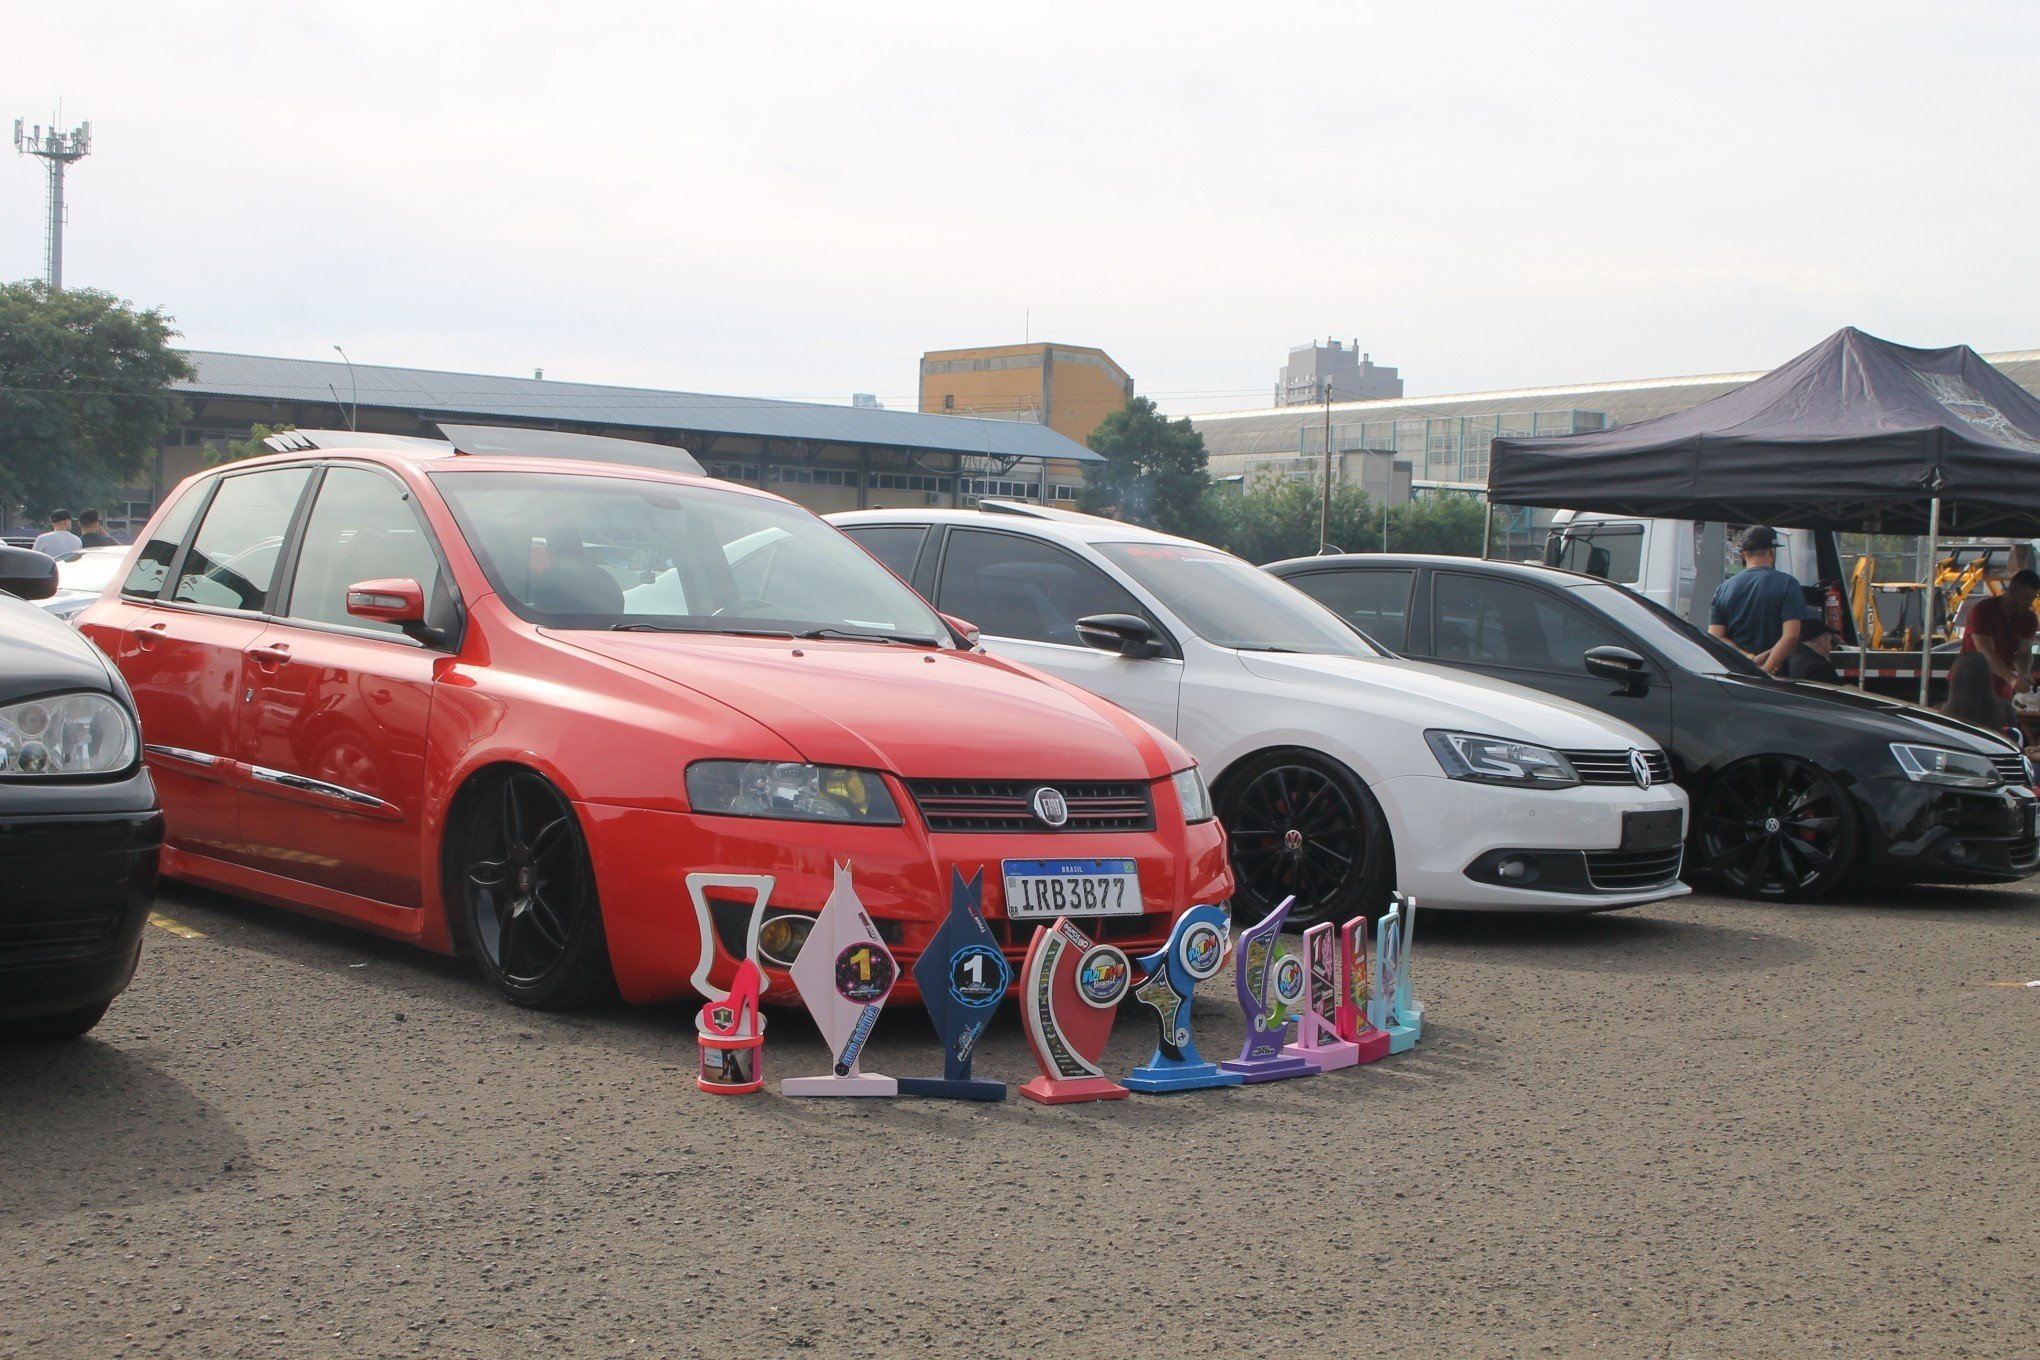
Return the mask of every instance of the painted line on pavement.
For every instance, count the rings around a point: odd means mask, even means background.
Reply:
[[[148,918],[148,923],[184,939],[201,939],[206,938],[203,933],[169,917],[158,913],[151,913]]]

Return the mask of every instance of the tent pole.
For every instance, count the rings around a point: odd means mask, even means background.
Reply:
[[[1865,555],[1871,563],[1869,570],[1863,573],[1863,601],[1857,622],[1859,658],[1857,688],[1861,691],[1867,691],[1867,675],[1870,668],[1870,631],[1876,575],[1874,554],[1870,552],[1872,541],[1867,535],[1865,541]]]
[[[1489,560],[1491,556],[1493,506],[1483,491],[1482,498],[1484,509],[1483,543],[1481,556],[1482,560]]]
[[[1929,701],[1934,620],[1940,600],[1934,579],[1938,562],[1938,535],[1940,523],[1940,499],[1936,496],[1930,502],[1929,529],[1927,541],[1927,558],[1924,580],[1925,595],[1922,613],[1922,633],[1919,702],[1924,707]]]

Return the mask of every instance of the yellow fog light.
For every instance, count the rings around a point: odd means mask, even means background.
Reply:
[[[759,937],[759,950],[768,962],[784,967],[791,966],[811,931],[813,918],[799,915],[783,914],[768,918],[761,926]]]

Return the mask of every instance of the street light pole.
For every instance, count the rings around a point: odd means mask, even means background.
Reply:
[[[1320,541],[1319,554],[1330,552],[1329,535],[1329,516],[1332,486],[1332,447],[1330,406],[1332,393],[1332,382],[1327,378],[1323,390],[1324,434],[1324,480],[1321,504]]]
[[[348,367],[350,378],[351,405],[349,415],[349,428],[351,432],[358,429],[358,386],[354,367],[349,357],[340,345],[336,344],[331,347],[342,356]]]

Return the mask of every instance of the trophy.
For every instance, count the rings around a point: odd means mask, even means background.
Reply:
[[[1423,1006],[1411,996],[1411,959],[1416,901],[1397,892],[1388,911],[1381,916],[1376,939],[1376,985],[1370,1001],[1370,1017],[1377,1028],[1387,1031],[1391,1053],[1401,1053],[1413,1047],[1421,1036]]]
[[[1021,1095],[1038,1102],[1052,1104],[1125,1098],[1129,1090],[1104,1076],[1098,1063],[1109,1038],[1117,1004],[1130,987],[1132,966],[1124,952],[1108,944],[1096,944],[1066,917],[1038,927],[1025,958],[1021,995],[1028,1041],[1042,1074],[1019,1087]]]
[[[1339,1036],[1336,1015],[1342,996],[1338,942],[1332,922],[1322,922],[1307,929],[1303,936],[1305,977],[1302,1003],[1298,1011],[1298,1033],[1295,1041],[1283,1046],[1284,1054],[1314,1063],[1322,1071],[1334,1071],[1355,1065],[1361,1061],[1359,1046]]]
[[[1220,1064],[1225,1071],[1238,1073],[1249,1084],[1318,1074],[1321,1069],[1314,1061],[1284,1052],[1292,1016],[1302,1005],[1307,988],[1306,973],[1301,959],[1278,948],[1280,928],[1295,900],[1290,896],[1277,905],[1262,921],[1240,933],[1235,952],[1236,991],[1249,1023],[1241,1057]]]
[[[959,870],[952,869],[950,912],[912,970],[925,1008],[943,1042],[945,1076],[898,1078],[899,1094],[957,1099],[996,1101],[1006,1099],[1005,1083],[971,1077],[975,1046],[1012,982],[1012,973],[981,913],[983,869],[966,883]]]
[[[1389,1035],[1373,1024],[1370,998],[1372,991],[1372,958],[1368,944],[1368,923],[1365,916],[1357,916],[1340,927],[1341,990],[1335,1016],[1338,1038],[1355,1046],[1359,1063],[1371,1063],[1389,1054]]]
[[[711,973],[727,954],[719,948],[707,894],[710,888],[736,889],[750,893],[753,899],[746,922],[744,959],[757,959],[759,935],[766,907],[776,882],[773,876],[697,872],[686,875],[684,882],[694,911],[697,928],[697,957],[689,981],[694,991],[708,1000],[719,1000],[726,994],[711,982]]]
[[[709,1001],[700,1012],[697,1023],[700,1062],[696,1080],[700,1090],[714,1095],[738,1095],[758,1092],[764,1084],[761,1057],[764,1020],[758,1011],[762,974],[754,961],[745,960],[738,968],[727,996]]]
[[[1154,1011],[1158,1026],[1157,1047],[1152,1057],[1128,1076],[1124,1085],[1140,1092],[1167,1092],[1236,1085],[1246,1080],[1240,1073],[1227,1071],[1201,1057],[1191,1037],[1192,993],[1197,982],[1213,977],[1223,965],[1229,922],[1223,907],[1199,904],[1179,918],[1161,951],[1136,960],[1146,976],[1133,995]]]
[[[848,864],[834,865],[834,886],[790,970],[794,983],[835,1058],[831,1075],[782,1079],[780,1091],[787,1096],[872,1097],[895,1096],[898,1086],[892,1077],[861,1072],[859,1057],[898,975],[897,964],[853,890]]]

